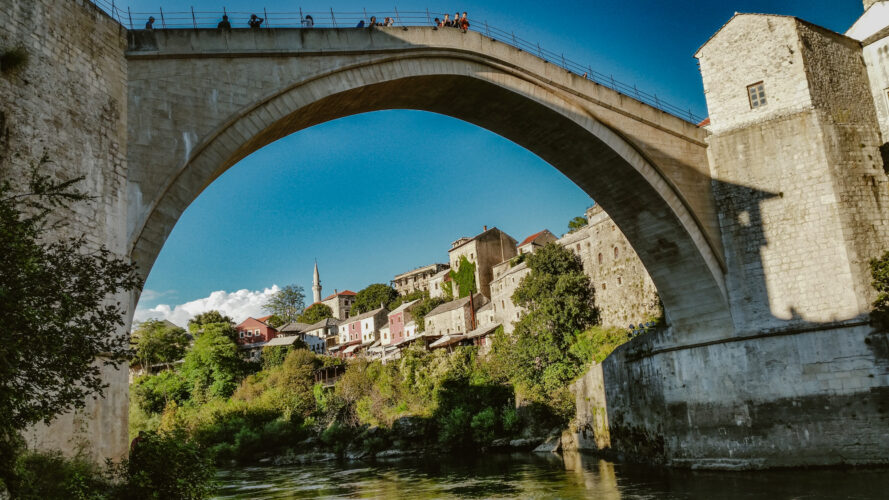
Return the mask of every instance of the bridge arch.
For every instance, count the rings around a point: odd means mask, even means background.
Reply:
[[[682,121],[621,96],[513,48],[486,39],[475,33],[441,33],[415,28],[406,33],[401,30],[274,30],[221,34],[214,31],[130,33],[129,68],[129,254],[146,275],[181,213],[211,182],[248,154],[282,137],[317,124],[354,114],[387,109],[413,109],[443,114],[478,125],[511,140],[552,164],[603,206],[634,247],[657,287],[677,341],[724,335],[730,324],[721,257],[710,198],[703,134]]]

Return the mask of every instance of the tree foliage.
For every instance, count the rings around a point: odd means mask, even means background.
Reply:
[[[57,415],[84,405],[87,396],[101,394],[105,386],[101,373],[103,366],[118,365],[129,358],[129,343],[126,336],[114,334],[124,325],[124,307],[120,301],[126,293],[141,286],[133,265],[118,257],[105,247],[91,248],[84,235],[54,240],[52,230],[63,228],[64,220],[55,210],[72,204],[86,201],[89,197],[74,187],[83,177],[59,183],[40,173],[40,167],[49,162],[45,157],[31,168],[27,192],[15,192],[9,182],[0,183],[0,238],[4,242],[0,254],[0,317],[4,330],[3,340],[0,344],[0,429],[7,433],[22,429],[39,421],[49,422]]]
[[[475,276],[475,271],[476,267],[474,263],[470,262],[465,256],[461,256],[456,271],[452,269],[449,274],[452,279],[452,283],[456,284],[459,298],[467,297],[471,293],[477,293],[478,289]]]
[[[190,383],[192,396],[227,397],[232,394],[241,378],[245,375],[247,368],[238,353],[238,348],[234,341],[227,335],[224,327],[217,323],[206,326],[202,334],[196,340],[192,348],[185,357],[182,369],[182,374]]]
[[[325,319],[333,317],[333,309],[322,303],[317,303],[311,305],[303,311],[303,313],[298,316],[297,321],[303,323],[311,325]]]
[[[873,303],[873,309],[870,316],[874,326],[884,331],[889,330],[889,250],[879,258],[870,260],[870,267],[872,278],[872,284],[878,295]]]
[[[160,363],[169,364],[181,359],[184,355],[189,342],[189,338],[184,329],[164,321],[150,319],[139,325],[133,333],[131,340],[135,353],[135,357],[146,371],[155,364]]]
[[[304,289],[298,285],[288,285],[271,296],[263,306],[265,311],[275,316],[279,317],[283,324],[295,321],[305,308],[305,296]]]
[[[513,302],[525,310],[511,335],[501,334],[495,335],[492,356],[500,366],[504,367],[508,377],[522,395],[538,403],[552,405],[567,417],[572,407],[565,387],[588,365],[590,349],[573,348],[579,335],[597,321],[597,312],[594,306],[594,290],[577,256],[555,243],[549,243],[526,258],[530,272],[525,276],[512,297]]]
[[[216,310],[211,310],[196,315],[188,321],[188,329],[191,334],[199,334],[205,325],[220,323],[234,325],[234,322],[232,318]]]
[[[587,226],[588,225],[588,221],[585,217],[581,216],[576,216],[570,220],[568,224],[569,232],[574,232]]]
[[[357,293],[355,303],[352,309],[353,313],[355,310],[359,314],[371,311],[387,305],[394,301],[399,296],[394,288],[386,284],[378,283],[372,284]]]

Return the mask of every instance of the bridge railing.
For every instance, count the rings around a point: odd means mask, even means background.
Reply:
[[[393,26],[434,26],[436,18],[442,19],[446,13],[427,11],[352,11],[305,11],[301,9],[285,12],[269,12],[264,9],[249,11],[224,9],[213,11],[196,10],[182,11],[165,11],[160,7],[157,12],[138,12],[120,8],[117,0],[90,0],[123,25],[131,29],[142,29],[150,16],[155,18],[154,29],[185,29],[216,28],[223,15],[227,15],[232,28],[246,28],[252,14],[263,18],[263,28],[295,28],[306,27],[306,16],[311,16],[315,28],[346,28],[355,27],[362,21],[368,23],[372,15],[381,23],[388,17],[393,19]],[[657,94],[641,90],[634,84],[618,81],[613,75],[600,72],[588,64],[583,64],[567,58],[564,54],[548,50],[537,43],[526,40],[509,31],[492,26],[486,21],[470,19],[470,29],[492,39],[537,56],[549,63],[684,120],[697,124],[705,118],[686,108],[680,107],[662,99]]]

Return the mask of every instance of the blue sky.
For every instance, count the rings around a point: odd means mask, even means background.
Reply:
[[[254,303],[272,285],[300,284],[310,293],[313,260],[318,259],[325,296],[336,288],[358,290],[373,282],[387,282],[395,274],[433,262],[445,262],[450,241],[479,233],[484,225],[500,227],[518,240],[545,227],[561,235],[571,217],[581,214],[593,201],[559,172],[524,149],[490,132],[448,117],[413,111],[384,111],[332,121],[294,134],[253,153],[216,180],[186,211],[171,234],[148,279],[137,319],[149,316],[147,310],[166,303],[174,312],[176,305],[198,300],[175,318],[181,322],[186,310],[221,302],[199,301],[215,291],[255,290]],[[334,11],[384,11],[467,10],[476,27],[484,21],[594,68],[705,116],[706,108],[694,51],[737,11],[790,14],[843,33],[862,12],[861,0],[709,1],[630,1],[624,2],[555,2],[503,1],[435,6],[425,3],[372,4],[347,0],[333,5]],[[149,0],[114,0],[119,8],[140,12],[199,10],[262,11],[261,3],[234,0],[220,1],[194,0],[184,3]],[[270,21],[276,11],[328,11],[331,3],[265,0]],[[457,159],[449,150],[459,143],[464,153]],[[166,307],[152,315],[169,317]],[[134,23],[145,23],[137,14]]]

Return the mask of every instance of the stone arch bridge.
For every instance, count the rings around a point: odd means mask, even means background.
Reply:
[[[128,250],[146,275],[181,213],[217,177],[245,156],[277,139],[313,125],[357,113],[386,109],[424,110],[452,116],[491,130],[530,150],[560,170],[602,205],[634,246],[658,288],[675,335],[684,339],[722,336],[730,323],[724,279],[724,266],[706,152],[705,131],[692,124],[570,72],[526,52],[477,33],[443,29],[394,27],[369,29],[162,30],[128,32]]]
[[[59,177],[83,174],[96,199],[90,207],[73,207],[70,229],[135,261],[146,276],[181,213],[214,179],[251,152],[290,133],[351,114],[387,109],[414,109],[451,115],[502,135],[553,165],[599,202],[628,238],[652,277],[664,302],[670,329],[625,343],[578,383],[580,414],[577,431],[567,442],[677,465],[719,467],[887,463],[889,446],[889,338],[869,326],[867,317],[872,299],[866,261],[888,242],[889,181],[879,164],[879,131],[858,42],[784,19],[740,16],[700,50],[714,134],[479,33],[423,28],[128,31],[89,2],[48,0],[0,0],[0,47],[22,46],[33,59],[20,74],[0,75],[0,170],[21,173],[45,151],[56,159]],[[32,444],[70,449],[74,438],[87,438],[97,456],[122,456],[127,450],[127,373],[108,369],[105,398],[87,403],[87,409],[29,433]],[[749,32],[769,41],[782,30],[794,30],[786,40],[808,39],[789,54],[800,64],[781,64],[781,71],[815,76],[830,64],[845,79],[840,98],[816,99],[798,93],[834,91],[838,85],[808,85],[798,79],[767,81],[774,116],[767,121],[748,105],[744,86],[750,73],[777,67],[752,58],[737,60],[732,44],[747,46]],[[810,51],[831,49],[828,63],[806,73]]]

